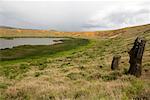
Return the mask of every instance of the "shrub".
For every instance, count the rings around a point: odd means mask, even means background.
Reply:
[[[41,72],[35,72],[34,76],[37,77],[38,77],[42,74],[44,73]]]
[[[4,83],[0,83],[0,89],[3,88],[1,89],[6,89],[8,85],[9,84]]]
[[[86,74],[82,72],[78,73],[76,73],[72,72],[68,74],[67,77],[68,77],[72,80],[75,80],[86,77]]]
[[[116,76],[112,75],[106,75],[102,76],[103,81],[107,81],[116,80],[118,78]]]
[[[74,95],[74,99],[77,99],[88,95],[89,94],[88,91],[82,90],[78,90],[80,91],[76,91],[76,93]]]
[[[122,74],[120,72],[116,71],[113,72],[108,75],[101,76],[103,77],[101,78],[105,81],[109,81],[119,79],[117,78],[122,76]]]
[[[63,67],[67,67],[72,65],[68,62],[69,63],[65,63],[61,64],[60,68],[61,67],[62,68]]]
[[[93,80],[100,79],[101,78],[101,74],[99,73],[93,73],[95,74],[91,74],[91,75],[87,77],[87,80]]]
[[[4,66],[0,68],[0,74],[3,75],[8,78],[13,79],[20,75],[21,75],[26,72],[28,71],[29,67],[27,64],[21,64],[18,66]]]
[[[139,80],[134,79],[134,80],[131,81],[131,86],[127,86],[129,87],[123,89],[123,93],[124,91],[125,93],[128,97],[132,98],[139,94],[143,89],[143,82]]]
[[[44,70],[47,66],[47,64],[40,63],[38,67],[39,70]]]
[[[123,74],[128,74],[128,69],[126,68],[123,69]]]

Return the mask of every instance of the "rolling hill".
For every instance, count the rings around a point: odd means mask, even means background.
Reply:
[[[10,61],[1,61],[0,66],[0,99],[9,100],[46,100],[109,100],[144,100],[149,100],[150,96],[150,34],[150,24],[146,25],[131,27],[115,30],[107,31],[85,32],[53,32],[45,30],[31,30],[9,29],[0,29],[0,37],[45,37],[52,36],[65,37],[63,36],[74,37],[87,38],[91,42],[85,46],[68,51],[60,53],[52,57],[40,57],[36,59],[25,59]],[[129,58],[128,51],[132,48],[134,41],[138,36],[143,37],[147,40],[143,58],[142,69],[142,77],[138,78],[134,76],[126,74],[129,68]],[[121,59],[119,65],[119,70],[113,71],[111,69],[111,64],[113,56],[117,54],[121,56]]]

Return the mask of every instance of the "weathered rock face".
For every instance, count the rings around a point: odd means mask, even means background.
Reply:
[[[129,74],[134,75],[137,77],[140,77],[142,73],[142,59],[143,55],[146,42],[146,40],[142,38],[137,37],[137,38],[134,43],[134,45],[130,51],[129,50],[130,61],[129,59],[130,67],[128,71]]]
[[[121,56],[119,55],[115,55],[113,58],[111,66],[111,69],[114,70],[118,69],[119,65],[119,60],[120,62]]]

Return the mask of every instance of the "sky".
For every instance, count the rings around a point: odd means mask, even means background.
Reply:
[[[150,1],[148,0],[101,0],[97,1],[93,0],[86,0],[88,1],[82,0],[54,0],[56,1],[50,0],[0,0],[0,26],[9,26],[22,28],[37,29],[45,29],[63,31],[89,31],[108,30],[117,29],[125,27],[132,26],[147,24],[150,24]]]

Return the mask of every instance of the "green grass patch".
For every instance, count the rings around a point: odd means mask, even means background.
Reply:
[[[88,43],[87,44],[83,46],[79,46],[73,49],[67,50],[65,51],[61,51],[54,54],[48,55],[39,56],[33,57],[28,57],[27,59],[27,57],[23,59],[10,60],[4,61],[0,61],[0,65],[2,66],[9,65],[14,65],[18,63],[30,62],[28,63],[33,64],[33,67],[35,64],[35,66],[39,64],[39,62],[43,63],[51,63],[49,61],[47,62],[47,58],[54,58],[52,59],[59,57],[63,57],[61,56],[66,57],[68,57],[81,51],[83,51],[89,48],[95,44],[97,42],[94,40],[88,40]]]

